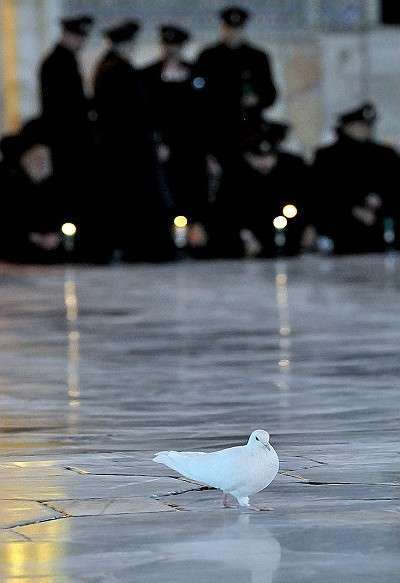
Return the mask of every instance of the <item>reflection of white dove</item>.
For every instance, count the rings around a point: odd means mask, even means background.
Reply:
[[[249,496],[266,488],[274,480],[279,468],[279,460],[274,448],[270,445],[268,432],[261,430],[256,430],[250,436],[246,445],[226,449],[210,453],[165,451],[157,454],[153,461],[163,464],[177,471],[186,477],[206,485],[222,490],[224,494],[223,501],[224,506],[229,506],[228,499],[228,494],[234,497],[240,506],[258,510],[249,504]]]
[[[153,550],[156,556],[162,556],[167,564],[181,561],[191,566],[192,579],[196,580],[195,564],[200,561],[202,573],[215,569],[219,575],[219,580],[224,581],[231,580],[227,575],[227,571],[234,572],[239,580],[255,583],[272,583],[280,566],[281,558],[281,548],[280,544],[271,531],[265,528],[266,522],[257,518],[254,514],[228,514],[220,515],[206,513],[208,517],[203,521],[198,518],[195,525],[184,522],[188,525],[183,536],[177,540],[174,536],[158,545]],[[213,529],[216,524],[217,528]]]

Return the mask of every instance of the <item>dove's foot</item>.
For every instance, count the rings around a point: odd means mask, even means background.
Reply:
[[[256,511],[270,511],[274,510],[272,508],[262,507],[258,507],[251,504],[248,497],[242,497],[237,499],[240,506],[241,507],[251,510]]]
[[[236,508],[236,506],[232,501],[232,497],[231,499],[230,495],[224,493],[223,495],[223,499],[222,503],[224,508]]]

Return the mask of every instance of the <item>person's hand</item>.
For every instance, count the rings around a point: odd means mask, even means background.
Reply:
[[[165,144],[161,143],[157,145],[157,153],[158,159],[160,163],[166,163],[169,159],[170,155],[170,151],[169,147]]]
[[[375,211],[381,208],[382,206],[382,199],[380,195],[373,193],[369,193],[365,199],[365,203],[368,208],[373,211]]]
[[[277,157],[275,153],[259,154],[247,153],[244,157],[246,161],[251,167],[254,170],[264,175],[268,175],[275,167],[277,163]]]
[[[38,247],[46,251],[52,251],[58,248],[61,242],[60,236],[56,233],[45,233],[45,234],[33,232],[29,234],[29,240]]]
[[[200,248],[205,247],[208,241],[208,237],[206,231],[204,227],[201,223],[194,223],[188,227],[187,238],[187,242],[190,247],[195,248]]]
[[[58,233],[48,233],[43,236],[43,241],[44,249],[50,251],[57,249],[61,242],[61,238]]]
[[[309,225],[307,226],[306,226],[302,234],[301,239],[301,247],[304,249],[309,250],[314,248],[316,244],[317,238],[317,232],[314,226],[313,225]]]
[[[241,102],[242,107],[246,108],[246,109],[254,107],[258,105],[259,101],[259,97],[254,93],[250,93],[246,94],[242,97]]]
[[[267,154],[267,155],[260,158],[258,167],[261,172],[265,174],[267,174],[273,170],[277,164],[278,160],[276,154]]]
[[[259,255],[262,250],[262,246],[259,240],[255,236],[252,231],[243,228],[240,232],[240,237],[243,243],[245,256],[250,258]]]
[[[221,166],[215,157],[211,155],[207,155],[207,168],[208,172],[212,177],[219,178],[222,174],[222,168]]]
[[[376,220],[375,213],[368,208],[359,206],[357,206],[352,209],[352,213],[353,217],[366,226],[371,226],[375,224]]]

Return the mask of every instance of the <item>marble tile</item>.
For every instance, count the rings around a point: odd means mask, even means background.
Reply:
[[[62,529],[55,523],[46,524],[46,531],[39,534],[40,527],[33,525],[18,529],[33,540],[45,541],[49,548],[60,553],[48,562],[52,573],[62,566],[63,572],[72,577],[88,571],[94,579],[111,575],[122,581],[140,580],[149,581],[186,582],[189,576],[203,582],[215,580],[216,574],[222,580],[238,582],[321,581],[321,576],[331,582],[338,581],[339,577],[345,581],[375,580],[378,575],[385,582],[396,576],[400,563],[398,555],[398,522],[393,518],[383,523],[381,513],[368,512],[364,521],[362,511],[356,514],[343,511],[338,518],[333,510],[315,514],[311,510],[299,516],[297,512],[254,514],[239,514],[234,511],[186,512],[143,514],[134,516],[77,518],[62,521]],[[118,538],[109,535],[118,530]],[[110,554],[115,562],[110,565]]]
[[[94,500],[61,500],[52,502],[50,507],[62,514],[75,517],[80,516],[115,515],[126,514],[133,514],[145,512],[156,512],[173,511],[172,507],[152,499],[140,497],[134,497],[130,498],[122,498]]]
[[[8,529],[12,528],[16,525],[27,523],[43,521],[61,517],[62,513],[58,512],[57,510],[51,509],[35,501],[27,500],[23,500],[2,499],[0,507],[0,529]]]
[[[286,261],[205,262],[158,266],[123,266],[112,268],[0,267],[0,580],[7,582],[174,582],[286,583],[393,582],[400,571],[398,547],[400,531],[400,448],[399,443],[400,313],[398,309],[400,262],[396,255],[320,259],[312,257]],[[220,492],[205,489],[152,462],[153,453],[164,449],[211,450],[240,444],[257,426],[267,428],[281,459],[281,475],[255,500],[275,510],[260,514],[221,509]]]
[[[16,532],[9,528],[0,528],[0,545],[20,542],[24,542],[28,539],[22,534]]]
[[[33,496],[40,501],[63,500],[69,497],[73,499],[83,499],[103,497],[150,496],[163,495],[173,492],[179,493],[193,487],[191,483],[183,480],[165,477],[139,476],[120,476],[116,475],[94,476],[69,472],[68,476],[60,477],[49,476],[45,474],[41,477],[22,477],[5,479],[1,482],[0,493],[1,499],[29,500]]]

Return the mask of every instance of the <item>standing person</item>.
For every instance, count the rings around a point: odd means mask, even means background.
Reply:
[[[385,250],[384,227],[384,219],[395,215],[396,195],[395,187],[399,165],[398,155],[393,149],[376,142],[374,138],[374,131],[377,115],[375,107],[369,102],[361,107],[341,115],[336,129],[337,138],[334,144],[317,150],[313,166],[313,181],[315,220],[318,234],[332,239],[335,253],[349,253],[378,252]]]
[[[198,95],[192,84],[192,66],[183,58],[182,51],[190,36],[186,30],[172,25],[162,25],[160,29],[161,58],[143,70],[143,75],[152,110],[152,118],[164,157],[164,164],[168,186],[172,196],[174,214],[186,216],[189,220],[188,235],[188,244],[204,245],[206,240],[205,226],[208,209],[208,184],[202,113]]]
[[[49,140],[54,170],[54,176],[68,220],[80,224],[85,200],[88,196],[91,158],[92,154],[92,135],[89,117],[90,105],[84,91],[78,60],[79,53],[83,47],[90,32],[93,22],[90,16],[85,15],[73,18],[61,19],[62,33],[60,40],[41,64],[39,77],[42,117]]]
[[[215,206],[218,210],[220,235],[213,239],[223,244],[220,248],[214,246],[214,254],[232,257],[240,255],[240,240],[235,217],[235,210],[238,206],[243,193],[239,191],[239,169],[241,165],[241,130],[244,123],[260,117],[263,112],[275,102],[277,93],[271,70],[269,57],[264,51],[254,47],[245,40],[246,25],[249,19],[249,12],[242,8],[233,6],[220,11],[220,37],[217,43],[201,52],[196,63],[193,84],[203,99],[206,113],[208,144],[208,150],[213,154],[222,172],[222,180],[215,194]]]
[[[110,250],[120,250],[124,259],[128,261],[161,261],[173,258],[174,251],[170,230],[170,219],[167,208],[166,193],[163,178],[157,158],[155,144],[147,102],[141,77],[130,61],[130,57],[139,27],[138,22],[130,20],[108,29],[104,32],[110,46],[97,64],[94,80],[95,105],[97,113],[97,128],[100,151],[102,186],[108,195],[112,193],[112,204],[107,209],[107,226]]]
[[[204,50],[198,57],[194,85],[203,94],[206,104],[208,126],[213,153],[222,165],[232,164],[240,153],[240,127],[243,120],[259,117],[262,111],[274,104],[277,96],[277,92],[272,75],[269,56],[262,50],[254,47],[245,40],[244,33],[249,17],[249,12],[239,7],[229,7],[220,12],[221,27],[219,41],[214,45]]]

